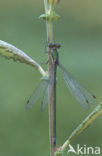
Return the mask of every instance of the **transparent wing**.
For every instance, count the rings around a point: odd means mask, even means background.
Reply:
[[[43,111],[48,101],[48,86],[49,85],[50,85],[49,89],[50,87],[49,93],[49,97],[51,95],[53,87],[54,75],[53,77],[54,71],[54,66],[52,66],[52,67],[51,71],[52,69],[51,73],[53,73],[51,76],[49,82],[48,80],[48,84],[46,87],[45,92],[43,98],[41,106],[41,110]]]
[[[48,81],[46,80],[41,80],[40,84],[38,86],[34,91],[32,95],[27,102],[26,106],[26,110],[33,108],[31,107],[35,105],[41,96],[42,96],[43,92],[45,92],[45,88],[46,89],[48,85]]]
[[[67,87],[69,90],[71,94],[80,104],[81,105],[86,109],[90,108],[89,107],[89,104],[95,104],[96,102],[96,97],[90,92],[85,88],[78,82],[77,82],[73,76],[71,76],[71,75],[60,63],[59,66],[63,73],[63,78]]]
[[[41,110],[43,111],[48,101],[48,85],[47,85],[43,98],[43,100],[41,106]]]

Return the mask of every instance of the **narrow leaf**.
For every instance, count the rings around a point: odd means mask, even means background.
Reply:
[[[37,68],[38,68],[38,64],[26,54],[22,51],[14,46],[8,43],[1,40],[0,41],[0,55],[1,55],[6,58],[9,59],[13,59],[15,61],[20,61],[20,62],[28,64],[33,66]]]
[[[1,40],[0,41],[0,55],[6,58],[7,59],[13,59],[15,61],[20,61],[21,63],[25,63],[30,65],[34,67],[39,70],[42,75],[45,76],[46,74],[46,73],[38,63],[31,58],[25,53],[19,49],[12,45],[8,43]]]

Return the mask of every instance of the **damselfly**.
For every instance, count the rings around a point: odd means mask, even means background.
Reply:
[[[56,61],[56,66],[57,66],[61,69],[64,81],[68,89],[72,96],[76,99],[78,103],[86,109],[88,109],[90,104],[92,104],[92,105],[96,103],[96,99],[95,95],[94,95],[80,84],[70,73],[66,70],[60,62],[59,59],[59,55],[57,49],[61,47],[60,46],[59,44],[51,43],[53,44],[48,44],[48,47],[52,49],[52,58],[54,57]],[[43,78],[40,83],[38,87],[37,87],[28,101],[26,107],[27,109],[32,108],[33,105],[35,105],[43,93],[44,96],[43,97],[42,108],[43,110],[48,100],[47,97],[48,99],[47,93],[48,95],[48,87],[49,81],[50,83],[49,77],[45,77],[47,78]]]

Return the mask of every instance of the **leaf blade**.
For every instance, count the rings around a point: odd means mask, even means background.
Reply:
[[[19,61],[19,62],[28,64],[32,66],[33,66],[38,69],[39,65],[39,64],[27,55],[26,53],[12,45],[8,43],[1,40],[0,41],[0,55],[6,58],[7,59],[13,59],[15,61]]]

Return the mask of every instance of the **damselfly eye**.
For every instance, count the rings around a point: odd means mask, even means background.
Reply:
[[[55,47],[55,43],[48,43],[48,47],[50,48],[54,48]]]
[[[61,44],[56,44],[56,48],[58,48],[58,50],[61,46]]]
[[[58,43],[48,43],[48,47],[53,49],[57,49],[58,47],[58,49],[62,46]]]

